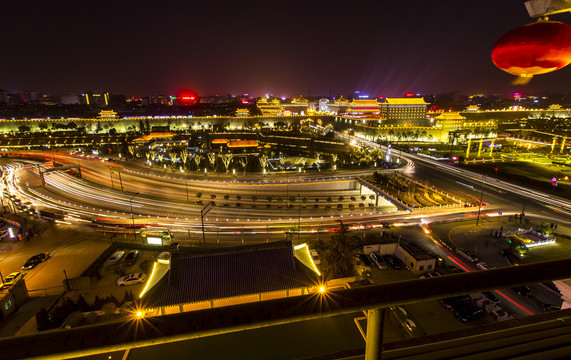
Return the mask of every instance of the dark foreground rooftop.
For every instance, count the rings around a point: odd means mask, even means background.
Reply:
[[[148,291],[143,300],[147,307],[158,307],[217,299],[282,290],[316,286],[319,282],[316,274],[309,269],[294,257],[291,241],[280,241],[271,243],[213,250],[204,252],[188,251],[181,251],[174,253],[171,259],[171,267],[169,271],[152,289]]]

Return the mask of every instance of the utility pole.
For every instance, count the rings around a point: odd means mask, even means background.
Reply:
[[[114,186],[112,174],[112,169],[113,168],[109,167],[110,174],[111,186],[112,184],[112,189],[114,189]]]
[[[135,194],[129,199],[131,212],[132,223],[133,229],[134,239],[136,239],[136,234],[134,220],[134,216],[133,212],[132,203],[133,198],[140,194],[138,192]]]
[[[185,178],[186,190],[186,194],[187,202],[189,202],[188,184],[187,175],[186,170],[185,173]]]
[[[299,211],[298,222],[298,239],[297,243],[299,246],[300,242],[300,235],[301,227],[300,229],[301,213],[301,204],[300,200],[301,200],[299,196],[300,195],[299,193],[297,194],[298,200]]]
[[[121,172],[119,171],[117,171],[119,176],[121,190],[122,192],[124,191],[122,183],[121,174]]]
[[[481,210],[483,204],[483,200],[484,182],[484,177],[482,177],[482,184],[480,200],[478,211],[477,221],[476,226],[478,226],[479,222],[479,221]]]
[[[206,216],[212,209],[214,205],[214,203],[213,201],[209,201],[201,210],[201,218],[202,230],[202,234],[204,246],[206,246],[205,238],[204,221],[204,216]]]

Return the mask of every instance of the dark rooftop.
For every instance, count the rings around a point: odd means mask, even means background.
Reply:
[[[435,256],[430,254],[426,251],[414,243],[410,243],[405,241],[401,241],[400,246],[407,252],[417,260],[428,260],[436,258]]]
[[[147,307],[157,307],[216,299],[311,286],[315,286],[318,282],[318,276],[293,256],[292,242],[287,241],[231,248],[226,248],[200,252],[184,250],[174,254],[171,259],[171,269],[153,288],[149,290],[144,300]]]

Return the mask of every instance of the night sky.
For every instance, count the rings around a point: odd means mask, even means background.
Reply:
[[[352,95],[355,90],[375,96],[399,96],[408,91],[425,94],[457,91],[461,93],[507,93],[520,89],[526,94],[568,93],[571,76],[571,68],[535,77],[527,87],[514,87],[509,84],[514,77],[496,68],[489,57],[492,47],[503,34],[514,28],[533,21],[528,15],[523,0],[343,1],[242,1],[90,1],[86,0],[54,1],[3,1],[0,7],[1,52],[0,63],[0,88],[13,92],[29,90],[52,94],[89,91],[141,96],[155,94],[171,95],[184,88],[193,89],[200,95],[248,93],[257,97],[270,92],[276,96]],[[571,14],[561,14],[551,19],[571,23]]]

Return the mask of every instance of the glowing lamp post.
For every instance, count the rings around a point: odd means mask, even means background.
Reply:
[[[140,194],[138,192],[132,196],[129,200],[130,204],[131,214],[133,230],[134,237],[136,240],[136,234],[134,221],[134,217],[132,203],[133,198]]]

